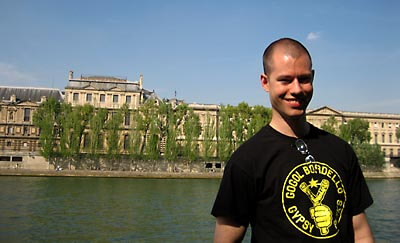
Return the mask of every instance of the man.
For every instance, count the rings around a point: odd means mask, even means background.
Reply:
[[[289,38],[283,38],[274,42],[265,50],[263,58],[264,72],[261,76],[261,85],[269,95],[272,108],[272,121],[235,151],[226,166],[219,190],[212,212],[216,219],[214,242],[241,242],[249,223],[251,226],[251,242],[374,242],[364,211],[373,202],[356,157],[351,147],[339,138],[317,128],[306,122],[306,109],[312,97],[314,73],[310,54],[300,42]]]

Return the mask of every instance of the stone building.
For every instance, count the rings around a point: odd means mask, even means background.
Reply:
[[[68,84],[65,88],[65,96],[58,89],[38,88],[0,87],[0,161],[2,166],[7,162],[14,165],[18,162],[24,162],[32,160],[34,156],[38,157],[39,145],[39,129],[33,125],[33,114],[40,104],[50,97],[69,103],[73,106],[89,104],[97,108],[105,108],[111,113],[127,104],[130,110],[136,109],[149,99],[153,99],[157,102],[169,102],[174,108],[185,101],[176,99],[161,100],[154,91],[150,91],[143,88],[143,78],[141,74],[138,81],[130,81],[125,78],[102,76],[86,76],[74,77],[70,70]],[[390,114],[339,111],[326,106],[313,110],[307,110],[307,120],[319,128],[331,117],[335,117],[339,125],[355,118],[360,118],[368,121],[371,134],[371,143],[376,143],[380,145],[387,158],[400,158],[400,142],[396,135],[396,129],[399,129],[400,121],[400,114]],[[220,105],[188,103],[187,105],[198,115],[202,124],[206,123],[208,118],[213,122],[215,131],[218,131],[218,116]],[[133,111],[125,119],[120,136],[122,147],[128,140]],[[198,141],[204,140],[204,127]],[[185,136],[179,136],[178,140],[183,141]],[[85,136],[81,145],[84,147]],[[201,150],[201,142],[197,149]],[[217,136],[212,139],[217,142]],[[165,141],[161,142],[162,148]]]
[[[74,105],[72,106],[88,104],[92,105],[96,108],[105,108],[111,110],[120,108],[123,104],[127,104],[129,109],[137,109],[146,99],[153,99],[160,100],[154,91],[150,91],[143,88],[143,77],[141,74],[138,81],[130,81],[125,78],[121,78],[108,76],[85,76],[81,75],[78,79],[73,76],[73,71],[69,71],[69,82],[65,89],[65,102]]]
[[[370,144],[374,144],[375,143],[380,145],[382,150],[387,158],[394,157],[400,157],[400,142],[396,135],[396,129],[399,129],[400,125],[400,114],[371,113],[367,112],[355,112],[339,111],[326,106],[313,110],[309,110],[307,113],[307,120],[311,123],[320,128],[330,117],[334,117],[338,123],[338,125],[343,124],[352,119],[358,118],[366,120],[369,122],[369,129],[371,136]]]
[[[0,161],[3,165],[7,165],[7,162],[14,162],[13,165],[18,166],[18,162],[24,162],[29,161],[39,154],[39,129],[33,125],[33,115],[40,104],[50,97],[52,97],[59,101],[63,101],[63,95],[58,89],[42,88],[8,87],[0,86]]]

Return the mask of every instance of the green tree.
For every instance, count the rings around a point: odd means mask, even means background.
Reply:
[[[118,159],[121,150],[120,139],[120,130],[122,126],[123,118],[123,113],[122,109],[119,109],[111,113],[111,117],[107,121],[105,126],[107,131],[107,156],[108,158],[111,162],[111,167],[114,167],[114,163],[116,159]]]
[[[132,126],[130,135],[131,141],[131,147],[130,145],[129,150],[130,156],[134,159],[141,159],[142,157],[141,149],[143,128],[143,118],[140,113],[139,110],[135,110],[131,113],[133,113]]]
[[[381,169],[384,164],[384,156],[378,144],[369,145],[370,139],[369,125],[368,121],[357,118],[357,119],[350,120],[347,124],[344,124],[339,127],[339,136],[349,143],[353,148],[357,156],[362,167],[368,169]]]
[[[321,129],[322,129],[332,134],[337,135],[338,133],[337,128],[338,124],[337,121],[334,116],[330,116],[327,121],[324,122],[324,124],[322,124]]]
[[[93,158],[95,158],[99,156],[98,152],[99,148],[102,148],[103,142],[104,144],[102,133],[104,133],[103,129],[104,129],[108,111],[103,108],[101,108],[97,110],[97,111],[94,115],[90,120],[90,128],[89,132],[90,138],[90,153]]]
[[[263,127],[271,121],[272,113],[271,109],[263,106],[258,105],[251,108],[251,114],[249,119],[247,132],[246,135],[246,140],[253,136],[256,133]]]
[[[88,104],[83,105],[85,106],[79,106],[73,107],[71,116],[72,122],[71,120],[72,126],[72,132],[70,138],[70,148],[72,157],[76,158],[80,155],[81,149],[81,145],[84,137],[83,136],[85,129],[88,127],[89,121],[93,114],[94,108],[94,107]]]
[[[339,128],[339,136],[350,144],[352,145],[359,144],[366,142],[369,143],[371,137],[370,133],[368,129],[369,125],[368,121],[361,119],[357,118],[351,120],[346,123],[348,124],[342,124]]]
[[[60,147],[59,151],[62,158],[69,158],[72,156],[71,143],[71,138],[73,129],[72,108],[71,104],[66,103],[62,103],[61,105],[61,109],[60,114],[58,121],[60,128],[59,133],[60,131],[60,142],[59,147]]]
[[[153,155],[149,155],[149,151],[151,153],[155,152],[155,147],[150,148],[149,146],[153,146],[156,144],[152,141],[155,141],[156,132],[155,126],[158,126],[158,108],[155,100],[147,100],[139,109],[139,116],[142,116],[139,119],[138,127],[141,132],[142,136],[141,140],[142,140],[139,153],[144,154],[148,157],[153,157]],[[150,144],[150,140],[152,140],[151,142]]]
[[[377,170],[381,170],[385,162],[384,160],[384,156],[379,145],[375,144],[363,143],[355,146],[353,146],[356,154],[358,158],[360,164],[364,169]]]
[[[38,127],[39,127],[40,131],[40,138],[39,138],[41,146],[41,152],[42,156],[48,160],[55,157],[56,153],[55,148],[57,136],[57,123],[56,123],[60,110],[60,103],[51,96],[47,101],[43,102],[35,113],[33,117],[33,124]]]
[[[198,143],[198,138],[201,132],[201,128],[199,116],[195,114],[193,110],[189,109],[187,116],[185,117],[185,121],[183,125],[185,138],[184,149],[184,155],[186,159],[190,162],[194,161],[198,158],[199,154]]]
[[[221,106],[219,113],[218,139],[217,150],[218,158],[223,161],[227,160],[230,156],[232,152],[233,148],[232,139],[233,127],[231,123],[231,117],[230,110],[231,112],[231,108],[228,104],[228,106]]]
[[[210,159],[213,155],[215,150],[213,141],[215,136],[215,123],[213,119],[211,119],[211,114],[210,116],[209,111],[206,111],[206,116],[205,123],[203,126],[203,140],[202,144],[203,154],[203,159],[206,161],[210,160]]]
[[[187,110],[187,106],[185,105],[180,105],[174,109],[172,109],[172,106],[168,106],[167,119],[166,117],[167,127],[166,141],[164,155],[166,160],[172,162],[176,161],[178,157],[179,151],[179,146],[177,142],[177,138],[179,135],[179,127],[182,120],[183,122],[183,117]]]
[[[243,102],[241,102],[237,107],[233,107],[232,114],[231,112],[232,116],[233,129],[235,134],[234,138],[235,144],[235,149],[241,145],[246,139],[246,132],[248,129],[248,122],[250,118],[251,114],[251,109],[247,103]]]

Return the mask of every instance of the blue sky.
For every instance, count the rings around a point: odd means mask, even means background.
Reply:
[[[155,91],[161,98],[173,98],[175,90],[178,98],[189,102],[236,105],[243,101],[253,105],[270,106],[268,96],[261,88],[259,78],[262,68],[262,53],[269,43],[281,37],[291,37],[300,40],[311,52],[316,73],[313,99],[309,108],[316,108],[327,105],[338,110],[393,113],[400,113],[400,30],[399,1],[290,1],[154,1],[40,1],[1,0],[0,8],[0,85],[64,88],[68,82],[68,71],[73,70],[75,75],[110,75],[136,80],[143,74],[144,88]]]

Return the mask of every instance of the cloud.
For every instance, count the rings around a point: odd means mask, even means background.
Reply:
[[[308,41],[312,41],[316,40],[320,38],[320,32],[310,32],[309,34],[308,32],[307,39]]]
[[[15,66],[11,64],[0,62],[0,83],[4,85],[25,85],[35,83],[39,80],[33,75],[22,71],[21,71]]]

